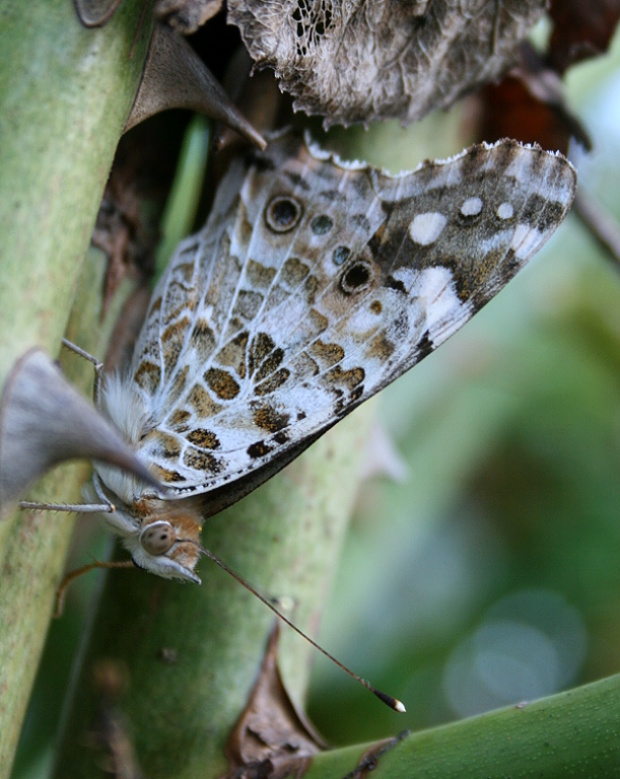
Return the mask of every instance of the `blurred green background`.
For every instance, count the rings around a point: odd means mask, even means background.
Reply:
[[[398,718],[321,657],[317,657],[309,714],[332,743],[371,740],[403,729],[427,727],[525,699],[537,698],[620,670],[620,382],[620,273],[573,214],[526,270],[453,339],[382,394],[378,414],[383,431],[370,442],[376,448],[387,434],[398,454],[399,480],[382,476],[369,479],[363,490],[320,637],[326,648],[378,686],[406,701],[409,714]],[[619,219],[620,99],[620,46],[607,56],[573,69],[568,76],[569,103],[586,124],[596,148],[590,155],[572,150],[582,186],[594,195]],[[89,614],[95,582],[86,576],[71,592],[65,617],[53,624],[14,772],[14,779],[45,776],[74,654]],[[447,156],[459,149],[459,110],[430,118],[407,132],[390,123],[358,137],[364,156],[395,171],[428,156]],[[89,518],[79,523],[75,563],[84,562],[84,555],[101,557],[110,541]]]
[[[620,270],[600,248],[574,213],[528,267],[460,332],[416,368],[382,393],[379,415],[403,461],[402,481],[374,480],[363,489],[321,638],[325,645],[378,686],[402,698],[409,707],[405,722],[365,701],[365,693],[320,659],[309,712],[328,737],[341,744],[389,734],[399,727],[424,728],[519,701],[536,698],[617,672],[620,668]],[[582,186],[620,220],[620,48],[617,41],[608,57],[574,68],[568,75],[568,99],[591,133],[595,150],[587,156],[577,147],[570,150]],[[431,117],[425,137],[443,137],[451,117]]]

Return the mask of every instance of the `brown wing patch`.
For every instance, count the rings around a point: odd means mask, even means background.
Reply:
[[[259,292],[247,290],[241,290],[237,297],[234,310],[234,314],[250,321],[254,319],[258,313],[264,301],[264,296]]]
[[[246,330],[239,334],[231,341],[219,350],[215,357],[216,360],[220,365],[232,368],[241,379],[246,378],[246,363],[247,347],[249,339],[249,335]]]
[[[158,388],[161,378],[161,371],[159,367],[151,362],[143,360],[134,375],[135,382],[146,392],[150,394],[154,394]]]
[[[290,414],[278,412],[272,406],[266,405],[262,405],[253,411],[253,420],[256,426],[270,433],[276,433],[287,426],[290,421]]]
[[[363,368],[358,367],[347,370],[338,365],[326,373],[325,377],[329,384],[339,387],[343,387],[347,390],[350,391],[357,387],[365,379],[365,372]]]
[[[273,374],[280,366],[284,357],[284,351],[280,348],[276,348],[266,357],[254,375],[254,379],[257,383],[266,378],[271,374]]]
[[[277,272],[275,268],[267,267],[255,260],[251,259],[247,262],[246,271],[246,276],[250,285],[256,289],[265,290],[269,289],[275,277]]]
[[[195,470],[214,474],[220,472],[222,465],[220,459],[209,453],[194,447],[188,447],[184,454],[183,459],[185,465]]]
[[[298,287],[306,277],[310,271],[309,266],[296,257],[289,257],[283,265],[280,275],[281,281],[291,289],[294,289]]]
[[[162,346],[162,353],[164,361],[164,365],[166,373],[170,373],[176,365],[179,356],[185,343],[186,337],[186,332],[189,325],[189,319],[185,317],[178,322],[170,325],[163,331],[161,336]]]
[[[257,368],[262,362],[275,348],[275,343],[269,335],[263,332],[259,332],[252,340],[249,350],[249,369],[250,375],[253,375]]]
[[[365,348],[365,354],[370,358],[378,358],[381,362],[386,363],[395,351],[395,344],[387,338],[384,332],[380,332],[374,337],[370,341]]]
[[[214,332],[208,323],[202,319],[198,319],[195,324],[190,337],[190,342],[196,352],[197,356],[201,361],[206,362],[211,355],[215,346],[216,340]]]
[[[153,455],[165,459],[175,459],[181,454],[181,446],[179,441],[175,436],[168,434],[154,428],[141,439],[141,448],[148,446]]]
[[[166,469],[156,464],[152,464],[151,469],[155,477],[164,483],[172,483],[181,482],[185,480],[183,476],[177,471]]]
[[[281,368],[270,376],[270,377],[256,386],[254,390],[254,393],[259,396],[263,396],[273,392],[284,384],[290,375],[290,371],[286,368]]]
[[[199,417],[204,418],[213,416],[223,410],[224,406],[215,402],[201,384],[195,384],[192,388],[188,396],[188,402],[195,410]]]
[[[189,427],[189,423],[192,417],[189,411],[185,409],[176,409],[169,419],[169,424],[176,432],[183,433],[187,431]]]
[[[218,368],[209,368],[204,375],[205,380],[207,384],[217,397],[223,400],[232,400],[240,393],[240,386],[229,372]]]
[[[186,437],[189,442],[203,449],[216,449],[220,447],[220,442],[216,434],[212,431],[202,428],[198,428],[191,431]]]
[[[341,362],[345,356],[345,351],[339,344],[333,343],[324,343],[319,339],[310,345],[308,352],[311,357],[316,359],[322,366],[329,367]]]
[[[247,454],[254,459],[263,457],[272,451],[273,447],[267,444],[263,441],[259,441],[250,445],[247,450]]]

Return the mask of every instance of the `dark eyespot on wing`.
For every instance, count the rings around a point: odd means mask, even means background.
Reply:
[[[335,265],[339,266],[343,265],[350,255],[352,250],[346,246],[339,246],[334,249],[332,255],[332,259]]]
[[[343,275],[340,281],[340,289],[344,294],[349,295],[362,291],[369,286],[373,278],[373,269],[367,262],[357,261],[349,267]]]
[[[277,196],[268,203],[265,212],[265,222],[268,228],[276,233],[286,233],[294,229],[301,219],[303,213],[303,209],[300,203],[294,198],[285,196]]]
[[[315,217],[311,223],[310,228],[315,235],[320,236],[327,234],[331,230],[333,226],[333,220],[327,215],[320,215]]]

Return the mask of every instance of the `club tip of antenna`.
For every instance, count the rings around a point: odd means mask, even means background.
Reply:
[[[372,689],[372,691],[381,701],[387,705],[392,709],[397,712],[402,713],[406,713],[406,708],[404,704],[399,700],[379,690]]]

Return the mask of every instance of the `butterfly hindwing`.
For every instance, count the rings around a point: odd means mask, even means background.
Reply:
[[[137,445],[144,459],[154,464],[161,479],[181,494],[225,491],[225,484],[245,478],[249,489],[280,468],[324,430],[435,349],[499,291],[551,235],[569,209],[575,189],[575,173],[565,158],[509,141],[474,147],[447,162],[427,162],[413,172],[395,178],[361,165],[345,165],[310,150],[300,139],[290,134],[272,142],[267,151],[235,163],[219,187],[211,217],[202,232],[182,243],[154,295],[133,363],[133,382],[146,410],[146,423]]]

